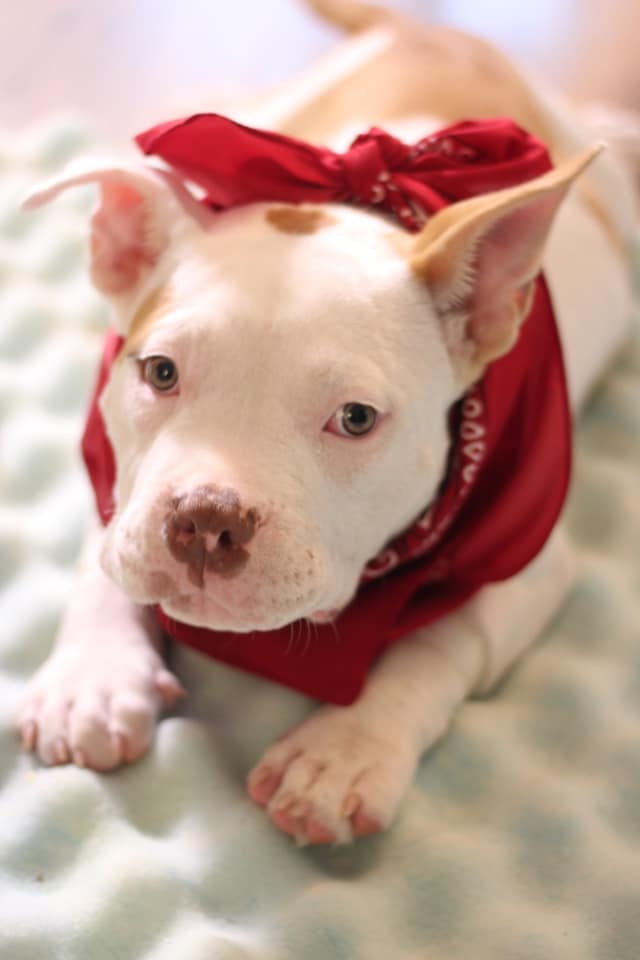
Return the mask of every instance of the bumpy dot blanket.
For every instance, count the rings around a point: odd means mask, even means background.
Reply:
[[[105,776],[70,766],[47,769],[20,751],[12,724],[28,678],[48,654],[66,597],[92,500],[76,449],[107,317],[84,270],[84,239],[92,192],[72,192],[38,214],[24,215],[17,206],[21,192],[90,146],[82,124],[58,119],[0,142],[0,917],[0,960],[464,960],[637,960],[640,952],[640,335],[637,331],[594,395],[578,429],[575,477],[566,518],[578,550],[579,576],[569,600],[542,639],[491,698],[463,706],[448,737],[424,759],[398,821],[387,833],[346,847],[297,849],[245,796],[244,776],[266,745],[313,707],[304,697],[179,648],[171,664],[190,693],[185,703],[161,722],[151,753],[138,764]]]

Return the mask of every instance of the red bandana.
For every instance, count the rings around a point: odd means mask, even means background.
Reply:
[[[555,524],[567,493],[571,458],[571,424],[560,344],[547,287],[540,277],[531,310],[513,350],[490,365],[483,377],[450,413],[451,449],[447,475],[435,500],[415,524],[366,565],[358,594],[332,624],[309,627],[301,621],[277,630],[244,634],[208,630],[173,621],[158,607],[159,621],[172,637],[232,665],[259,674],[323,700],[345,705],[357,698],[371,666],[385,648],[403,636],[451,612],[484,585],[513,576],[539,552]],[[217,210],[255,201],[312,202],[354,202],[392,212],[408,230],[417,230],[430,214],[456,200],[521,183],[547,171],[551,165],[545,146],[507,119],[462,122],[408,146],[376,128],[358,137],[343,155],[281,135],[248,128],[216,115],[199,115],[153,128],[135,138],[146,154],[155,154],[206,191],[205,203]],[[97,404],[123,340],[108,333],[101,368],[83,439],[83,452],[104,524],[113,516],[114,457]]]

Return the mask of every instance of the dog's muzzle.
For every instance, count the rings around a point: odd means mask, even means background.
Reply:
[[[172,555],[178,562],[186,564],[189,580],[200,589],[204,586],[205,572],[209,571],[221,577],[230,578],[240,574],[248,562],[249,553],[246,547],[253,537],[260,522],[258,511],[254,509],[243,510],[237,493],[232,488],[219,488],[213,485],[203,485],[181,496],[173,497],[169,502],[169,509],[164,519],[162,534],[164,541]]]

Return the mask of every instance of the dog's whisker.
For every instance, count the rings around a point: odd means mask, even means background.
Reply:
[[[312,642],[312,630],[310,621],[306,617],[303,622],[305,627],[306,637],[302,652],[303,657],[307,654]]]
[[[289,656],[291,654],[293,647],[294,623],[292,622],[289,626],[288,634],[289,633],[287,645],[285,652],[285,656]]]
[[[338,630],[334,620],[330,620],[327,624],[332,630],[336,641],[336,645],[340,645],[342,641]]]

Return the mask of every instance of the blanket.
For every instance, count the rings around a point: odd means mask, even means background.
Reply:
[[[91,136],[79,121],[56,117],[13,138],[0,137],[0,911],[0,960],[464,960],[636,960],[640,953],[640,335],[637,331],[593,397],[578,430],[575,476],[566,519],[578,550],[579,576],[567,604],[540,641],[491,697],[463,705],[448,737],[425,757],[398,820],[388,832],[347,847],[298,849],[245,797],[244,778],[267,744],[314,706],[307,698],[180,648],[172,651],[172,666],[189,692],[186,701],[161,721],[152,749],[140,763],[106,775],[69,766],[46,769],[19,748],[13,724],[28,678],[47,655],[55,635],[91,506],[91,494],[77,454],[80,433],[107,315],[86,277],[84,243],[92,190],[70,191],[50,207],[28,216],[17,209],[20,193],[90,147]]]

